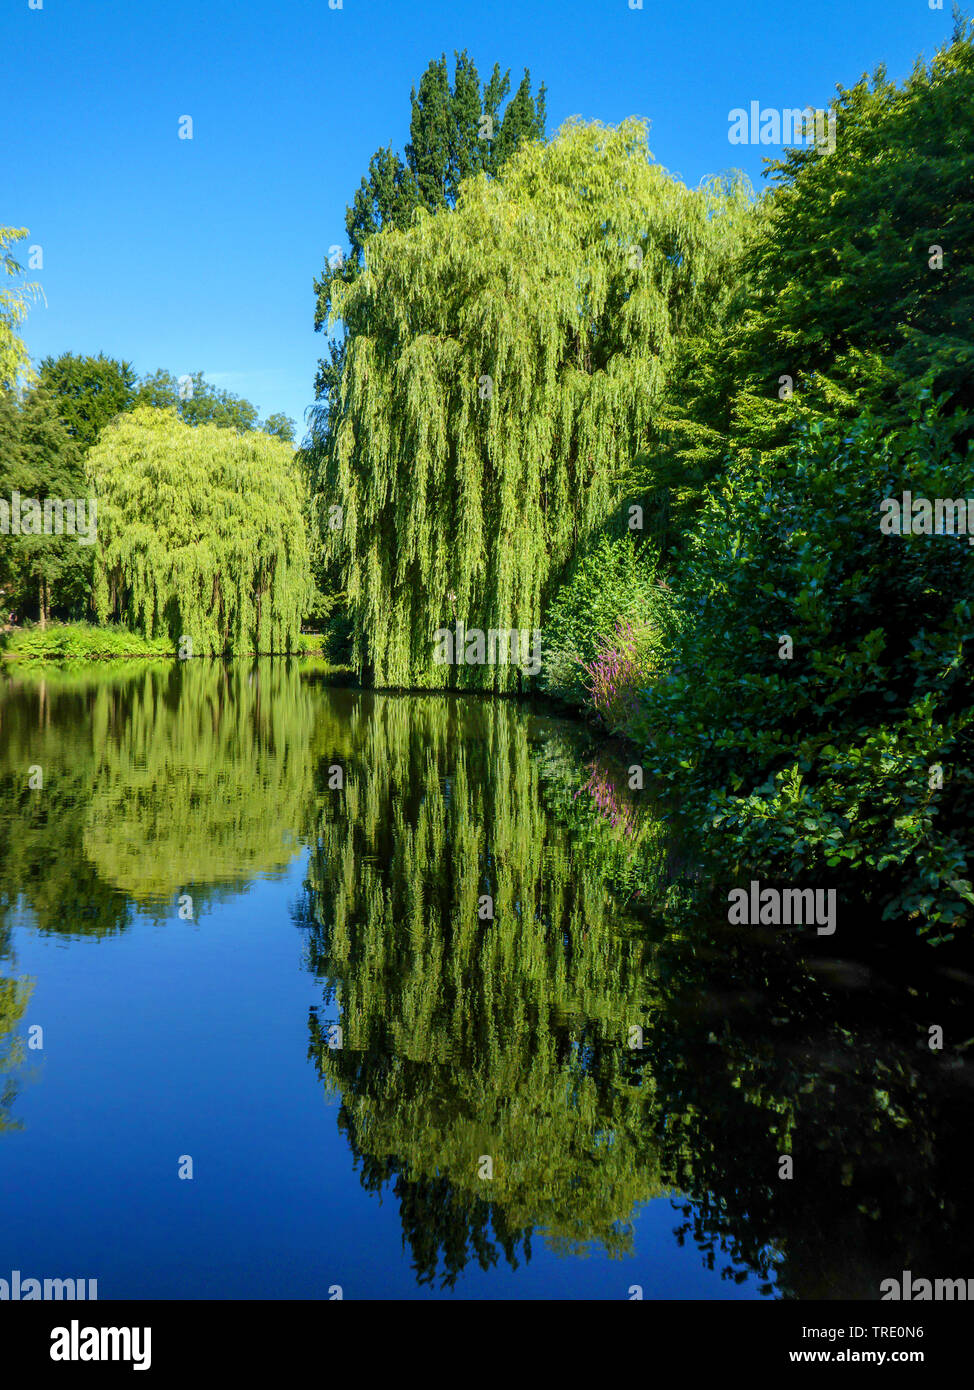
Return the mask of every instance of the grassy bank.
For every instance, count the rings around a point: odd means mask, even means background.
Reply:
[[[60,624],[50,624],[44,629],[35,626],[13,629],[0,638],[0,659],[8,661],[53,661],[60,662],[76,660],[96,661],[129,658],[173,658],[177,655],[170,638],[164,637],[149,639],[116,625],[102,626],[80,622]],[[323,655],[324,638],[311,634],[303,634],[299,637],[295,655]]]

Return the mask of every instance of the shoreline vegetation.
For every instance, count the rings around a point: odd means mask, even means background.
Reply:
[[[141,634],[119,625],[67,622],[49,624],[43,629],[38,626],[13,627],[0,634],[0,661],[96,662],[137,659],[181,660],[177,646],[167,637],[146,638]],[[282,652],[236,651],[235,656],[319,657],[324,655],[327,643],[321,634],[298,634],[292,647]],[[198,652],[199,657],[226,659],[226,652]],[[347,670],[351,673],[351,668],[334,665],[330,669]]]
[[[331,252],[315,285],[315,328],[332,333],[301,448],[285,423],[192,378],[137,378],[130,364],[66,354],[34,368],[14,329],[35,286],[7,292],[7,324],[0,313],[0,496],[10,496],[10,533],[0,550],[0,622],[22,624],[2,641],[3,661],[224,656],[279,652],[322,659],[369,690],[546,696],[634,747],[632,781],[679,812],[726,883],[816,889],[864,909],[852,934],[910,930],[936,945],[969,931],[974,915],[974,675],[971,664],[974,553],[958,520],[974,484],[974,241],[974,23],[958,14],[952,39],[896,85],[881,68],[836,95],[828,144],[809,138],[769,162],[760,194],[735,170],[688,187],[654,160],[646,120],[568,121],[549,139],[543,94],[526,76],[502,113],[510,75],[483,84],[466,53],[431,63],[413,95],[409,145],[377,151],[346,215],[349,254]],[[97,542],[38,533],[39,498],[60,496],[97,504]],[[883,524],[889,499],[910,496],[921,512],[895,531]],[[7,274],[21,271],[6,249],[28,232],[0,227]]]

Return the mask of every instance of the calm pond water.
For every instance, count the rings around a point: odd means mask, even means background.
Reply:
[[[97,1278],[99,1298],[327,1298],[337,1285],[345,1297],[582,1298],[775,1298],[877,1297],[883,1277],[969,1275],[971,1068],[927,1047],[927,1027],[970,1028],[971,978],[934,957],[921,972],[887,955],[842,959],[833,940],[789,929],[731,928],[698,882],[696,894],[659,818],[628,787],[626,761],[572,722],[524,705],[473,698],[378,695],[330,686],[313,668],[272,661],[133,666],[0,674],[0,1278]],[[779,1155],[793,1156],[794,1178],[779,1178]]]

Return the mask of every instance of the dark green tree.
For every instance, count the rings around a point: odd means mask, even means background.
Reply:
[[[156,409],[175,409],[184,422],[191,425],[210,424],[245,432],[258,428],[258,410],[246,399],[208,383],[200,370],[177,378],[166,369],[160,369],[143,379],[138,389],[137,404],[150,406]]]
[[[296,427],[294,420],[285,414],[278,412],[268,416],[261,426],[263,432],[280,438],[286,442],[294,442]]]
[[[56,358],[49,356],[42,361],[39,371],[39,385],[56,398],[58,413],[69,435],[85,450],[96,441],[101,430],[110,420],[132,408],[136,395],[137,376],[131,364],[103,355],[85,356],[67,352]]]
[[[70,434],[59,415],[60,401],[42,383],[28,389],[20,401],[9,391],[0,396],[0,495],[9,511],[18,508],[18,524],[15,532],[10,518],[0,554],[0,605],[19,616],[36,615],[43,628],[53,613],[62,617],[82,617],[91,585],[94,534],[80,442]],[[75,513],[78,503],[84,503],[85,513]],[[24,507],[33,507],[34,515],[25,514]]]

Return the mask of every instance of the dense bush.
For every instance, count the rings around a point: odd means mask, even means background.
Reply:
[[[850,429],[816,423],[804,431],[787,468],[765,459],[736,466],[711,490],[690,548],[682,588],[688,623],[676,645],[674,668],[644,695],[640,730],[649,743],[648,760],[725,865],[761,866],[767,872],[841,877],[850,868],[882,874],[867,886],[881,898],[886,918],[905,913],[945,938],[974,902],[970,882],[972,687],[970,663],[974,554],[965,535],[890,535],[880,532],[880,503],[910,490],[916,499],[974,496],[974,455],[968,414],[945,413],[920,390],[908,425],[893,429],[867,415]]]
[[[604,536],[581,558],[567,582],[557,591],[543,627],[541,685],[546,692],[576,704],[589,704],[591,678],[585,668],[594,662],[614,634],[618,620],[638,624],[643,634],[641,649],[645,650],[664,640],[672,622],[673,607],[668,591],[657,577],[657,553],[648,546],[639,546],[630,532],[619,538]]]

